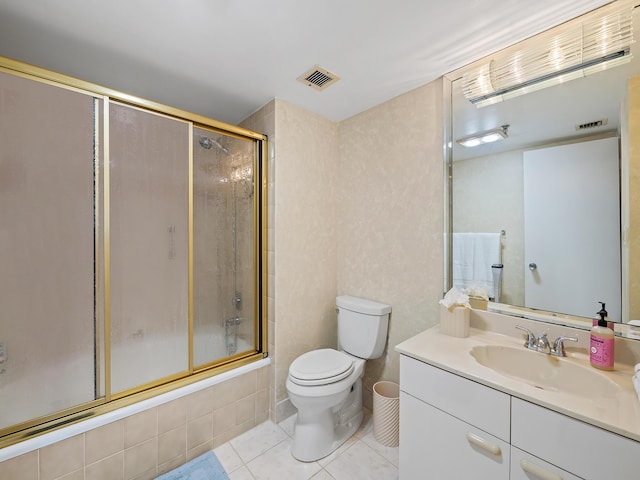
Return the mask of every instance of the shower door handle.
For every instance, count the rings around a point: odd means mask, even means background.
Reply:
[[[0,345],[0,374],[2,374],[6,372],[6,359],[7,361],[6,355],[6,351],[4,346],[1,342]]]

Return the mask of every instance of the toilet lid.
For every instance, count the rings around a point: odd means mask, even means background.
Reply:
[[[354,363],[352,358],[345,353],[332,349],[320,349],[308,352],[300,356],[293,361],[289,369],[289,374],[292,381],[299,385],[324,385],[336,382],[349,376],[354,371]]]

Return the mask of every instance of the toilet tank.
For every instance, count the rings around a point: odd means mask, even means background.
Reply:
[[[378,358],[383,354],[387,336],[389,315],[392,306],[368,300],[350,296],[338,296],[336,300],[338,315],[338,340],[341,348],[346,352],[359,358],[368,359]]]

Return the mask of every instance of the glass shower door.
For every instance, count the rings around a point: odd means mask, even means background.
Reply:
[[[214,363],[227,357],[255,350],[255,283],[256,255],[254,243],[255,221],[255,180],[254,175],[255,149],[253,141],[226,135],[202,128],[194,128],[193,135],[193,322],[194,364],[196,368]]]
[[[0,248],[3,252],[0,285],[0,446],[11,444],[58,427],[135,402],[160,392],[263,357],[266,321],[264,289],[266,218],[262,218],[266,202],[264,160],[265,136],[213,121],[200,128],[188,112],[140,103],[97,86],[94,91],[86,83],[62,82],[35,67],[17,75],[0,71]]]
[[[103,102],[89,95],[0,72],[0,247],[3,253],[0,278],[0,429],[72,408],[93,401],[105,385],[97,381],[94,360],[96,354],[95,333],[99,313],[93,309],[97,290],[95,260],[99,250],[94,221],[97,216],[97,147],[100,143],[98,123]]]
[[[188,175],[189,123],[129,106],[113,103],[110,108],[110,255],[111,392],[116,395],[126,390],[146,388],[151,384],[188,371],[188,324]]]

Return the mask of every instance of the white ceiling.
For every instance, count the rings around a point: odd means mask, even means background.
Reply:
[[[297,0],[0,0],[0,54],[145,98],[235,124],[274,98],[283,99],[338,122],[426,83],[479,58],[606,3],[610,0],[343,0],[304,1]],[[295,81],[298,76],[317,64],[339,75],[341,80],[321,93]]]

